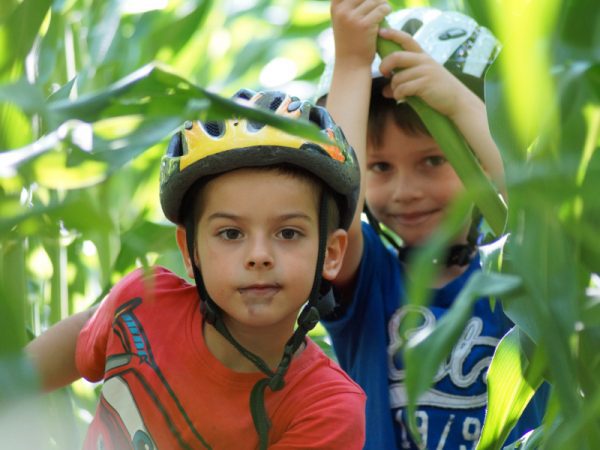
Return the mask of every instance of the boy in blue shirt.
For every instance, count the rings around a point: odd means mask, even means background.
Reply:
[[[408,433],[407,402],[399,330],[400,324],[411,308],[405,298],[406,277],[409,272],[407,255],[431,237],[464,187],[442,151],[413,110],[400,100],[409,96],[419,96],[432,107],[449,118],[463,134],[491,179],[503,191],[503,163],[489,131],[484,103],[473,91],[482,91],[484,71],[496,55],[496,42],[489,32],[464,15],[425,8],[399,11],[387,18],[395,29],[379,29],[378,25],[390,9],[385,1],[333,0],[331,6],[335,49],[335,64],[326,69],[325,79],[331,76],[326,105],[356,150],[364,176],[359,205],[366,201],[376,227],[361,222],[357,213],[349,231],[349,242],[343,268],[334,282],[339,294],[339,309],[324,323],[330,333],[339,363],[367,392],[367,449],[405,449],[420,448]],[[416,418],[422,446],[430,449],[473,449],[481,433],[487,401],[486,372],[498,341],[513,326],[498,305],[492,310],[487,297],[477,300],[472,316],[447,360],[436,373],[433,386],[417,401]],[[477,250],[476,227],[466,217],[463,229],[454,239],[446,261],[440,264],[429,307],[415,310],[421,318],[420,327],[432,327],[448,310],[471,274],[481,269]],[[405,51],[392,53],[381,62],[379,75],[372,71],[378,33],[383,38],[397,42]],[[538,425],[541,416],[536,404],[525,414],[509,439],[516,438]],[[383,244],[376,230],[381,223],[403,240],[402,248],[391,250]],[[469,89],[441,64],[452,67],[473,90]]]

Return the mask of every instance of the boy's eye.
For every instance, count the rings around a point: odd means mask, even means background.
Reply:
[[[390,170],[392,166],[388,163],[384,162],[377,162],[369,165],[369,169],[375,172],[385,172]]]
[[[425,161],[426,165],[433,167],[441,166],[447,162],[447,159],[443,156],[438,155],[436,156],[431,156],[426,158]]]
[[[241,231],[234,228],[229,228],[219,231],[218,235],[224,239],[227,240],[233,240],[240,239],[242,235]]]
[[[285,240],[291,240],[296,238],[300,236],[300,232],[294,229],[288,228],[284,229],[283,229],[278,233],[279,237]]]

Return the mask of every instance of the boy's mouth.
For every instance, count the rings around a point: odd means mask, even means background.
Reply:
[[[277,284],[252,284],[239,288],[238,291],[241,295],[249,297],[254,297],[258,298],[271,297],[278,293],[281,289],[281,286]]]
[[[395,222],[400,225],[405,226],[415,226],[420,225],[427,221],[434,215],[439,211],[437,210],[432,210],[430,211],[420,211],[404,213],[394,214],[389,214],[389,217]]]

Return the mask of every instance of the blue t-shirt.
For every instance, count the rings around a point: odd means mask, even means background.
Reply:
[[[363,224],[364,249],[352,301],[342,315],[334,320],[325,320],[324,324],[331,336],[335,352],[341,366],[367,392],[367,436],[366,449],[417,449],[408,432],[405,408],[407,401],[401,355],[399,349],[398,326],[410,306],[406,305],[405,294],[404,270],[395,253],[384,246],[379,237],[368,224]],[[424,443],[429,450],[465,450],[474,448],[482,428],[487,400],[485,375],[498,341],[513,325],[503,312],[498,302],[492,311],[488,298],[481,298],[475,304],[473,314],[453,350],[436,374],[433,386],[417,402],[417,423]],[[474,258],[464,273],[441,289],[436,289],[430,307],[418,309],[422,317],[422,326],[433,325],[449,308],[472,273],[480,268],[479,258]],[[506,442],[511,442],[541,422],[545,393],[534,400]]]

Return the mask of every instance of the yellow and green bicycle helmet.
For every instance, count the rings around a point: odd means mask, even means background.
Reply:
[[[194,184],[203,178],[241,168],[268,166],[287,164],[306,170],[318,178],[335,193],[340,213],[340,227],[347,228],[352,220],[358,196],[359,186],[359,170],[354,152],[347,142],[340,128],[335,124],[326,110],[307,101],[303,101],[280,92],[254,92],[242,89],[232,97],[237,100],[245,100],[248,105],[267,109],[280,116],[307,121],[316,125],[332,144],[322,144],[289,134],[276,128],[243,118],[234,118],[218,121],[188,121],[182,130],[174,135],[162,160],[160,184],[160,200],[165,216],[175,224],[182,224],[185,213],[182,209],[184,196]]]

